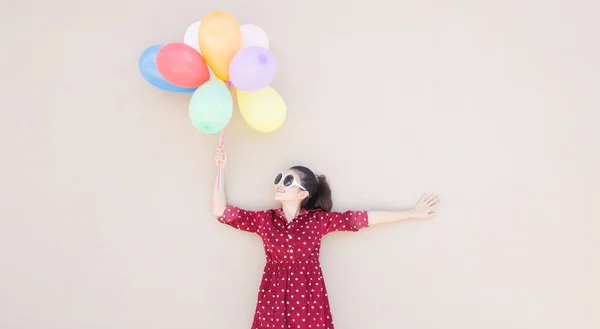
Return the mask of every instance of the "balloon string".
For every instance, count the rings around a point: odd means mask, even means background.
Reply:
[[[217,185],[216,187],[217,191],[221,192],[222,190],[222,163],[220,162],[218,166],[217,173]],[[225,130],[223,129],[217,133],[218,139],[218,144],[221,149],[223,149],[224,141],[224,136]],[[233,98],[234,94],[235,88],[232,88],[232,84],[229,80],[225,82]]]
[[[219,163],[217,171],[217,185],[216,187],[218,192],[222,192],[222,162],[219,162]],[[225,133],[224,129],[217,133],[218,139],[218,143],[219,147],[223,149],[224,141],[224,133]]]

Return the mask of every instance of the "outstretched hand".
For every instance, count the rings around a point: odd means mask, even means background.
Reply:
[[[414,217],[419,218],[426,219],[435,216],[437,208],[439,207],[440,199],[438,195],[432,194],[424,194],[421,198],[413,208],[412,210]]]

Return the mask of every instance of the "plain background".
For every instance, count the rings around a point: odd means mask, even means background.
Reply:
[[[215,9],[233,14],[241,24],[254,23],[266,29],[279,69],[272,86],[287,100],[288,118],[279,131],[265,135],[250,129],[237,111],[227,129],[226,146],[230,161],[227,173],[228,198],[233,204],[250,209],[272,208],[271,183],[276,172],[300,163],[328,176],[333,189],[335,209],[397,209],[411,206],[424,191],[439,192],[443,201],[439,216],[432,220],[397,223],[354,233],[335,233],[323,241],[322,262],[337,329],[600,328],[600,252],[598,204],[600,119],[599,6],[597,0],[419,1],[166,1],[154,0],[54,1],[3,1],[0,7],[2,51],[1,127],[0,329],[249,329],[265,257],[259,237],[221,225],[210,214],[210,197],[216,173],[212,158],[217,139],[194,130],[187,115],[188,94],[169,94],[149,86],[138,73],[138,56],[149,45],[182,40],[187,26]]]

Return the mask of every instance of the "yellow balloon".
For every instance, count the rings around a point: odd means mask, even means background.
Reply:
[[[224,12],[215,11],[208,14],[202,20],[198,32],[198,42],[201,53],[205,61],[214,73],[216,77],[224,81],[229,80],[229,65],[234,56],[238,53],[242,46],[242,38],[240,26],[234,17]]]
[[[238,105],[243,118],[252,128],[261,132],[271,132],[276,130],[284,123],[286,116],[286,105],[283,99],[278,92],[269,86],[254,92],[248,92],[236,90]]]

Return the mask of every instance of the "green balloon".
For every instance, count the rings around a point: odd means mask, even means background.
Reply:
[[[233,110],[233,102],[231,94],[228,88],[224,82],[215,78],[206,82],[199,87],[193,94],[190,100],[189,107],[189,116],[195,128],[204,133],[213,134],[222,130],[229,122],[232,116]]]

